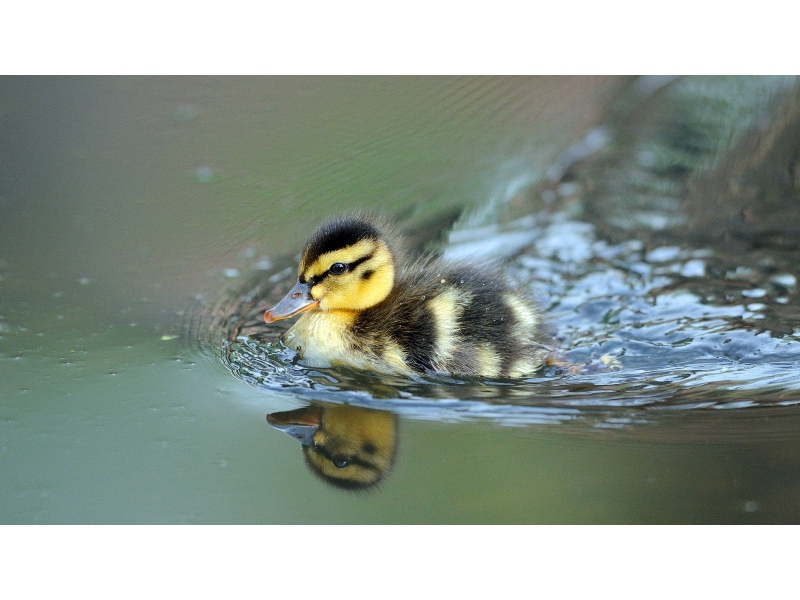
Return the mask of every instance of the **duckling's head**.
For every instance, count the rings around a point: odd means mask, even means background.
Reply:
[[[375,305],[387,297],[395,283],[395,263],[389,235],[374,220],[358,216],[346,216],[331,221],[320,227],[306,244],[302,254],[298,272],[298,282],[278,304],[266,312],[264,318],[268,323],[311,310],[331,311],[336,310],[360,311]]]
[[[396,417],[392,413],[347,405],[324,405],[315,403],[306,408],[270,414],[266,418],[272,426],[289,434],[301,441],[306,463],[325,482],[338,487],[349,489],[365,489],[378,483],[389,470],[394,460],[396,445]]]

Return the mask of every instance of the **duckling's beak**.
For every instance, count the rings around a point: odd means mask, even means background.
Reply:
[[[299,409],[268,414],[266,417],[268,423],[275,428],[286,433],[296,439],[300,441],[303,446],[312,446],[314,433],[318,430],[321,425],[321,411],[316,407],[312,406]]]
[[[298,282],[279,303],[264,313],[264,318],[265,322],[270,323],[282,319],[288,318],[300,313],[317,308],[319,305],[319,301],[314,299],[311,295],[309,284]]]

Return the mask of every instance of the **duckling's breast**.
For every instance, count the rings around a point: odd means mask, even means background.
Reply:
[[[284,343],[298,354],[301,359],[309,366],[316,367],[327,367],[352,354],[352,344],[348,332],[352,318],[338,311],[321,311],[317,310],[304,313],[286,333],[283,338]]]
[[[352,311],[312,311],[301,316],[293,327],[284,335],[283,340],[286,345],[297,353],[306,366],[317,367],[327,367],[338,364],[342,364],[357,368],[409,374],[413,371],[406,362],[406,354],[388,332],[379,330],[367,332],[357,330],[353,325],[358,319],[359,313]]]

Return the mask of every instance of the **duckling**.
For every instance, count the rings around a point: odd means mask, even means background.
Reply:
[[[389,470],[394,460],[396,448],[396,416],[392,413],[346,405],[326,405],[314,403],[309,407],[267,415],[267,421],[275,428],[284,431],[301,442],[303,455],[308,466],[325,482],[338,487],[349,489],[363,489],[376,485]]]
[[[307,366],[324,367],[338,364],[389,373],[411,375],[438,372],[467,376],[514,378],[531,374],[543,364],[548,350],[539,341],[543,335],[539,310],[522,294],[509,285],[500,269],[461,262],[450,263],[428,257],[407,266],[398,237],[380,220],[360,215],[347,215],[323,224],[308,241],[301,255],[297,283],[282,300],[264,314],[266,323],[302,315],[282,338]]]

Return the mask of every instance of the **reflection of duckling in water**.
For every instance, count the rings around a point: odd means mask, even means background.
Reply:
[[[268,323],[304,313],[282,339],[309,366],[329,366],[336,363],[385,372],[409,374],[431,371],[486,377],[519,377],[533,373],[544,363],[548,351],[542,344],[541,318],[535,306],[507,283],[501,271],[487,267],[425,259],[405,268],[397,251],[397,241],[382,224],[360,216],[347,216],[333,220],[319,228],[306,245],[300,262],[298,282],[284,298],[263,316]]]
[[[309,467],[326,482],[339,487],[351,489],[362,489],[377,484],[390,468],[394,460],[396,445],[396,417],[393,413],[345,405],[331,405],[313,404],[306,408],[269,414],[266,419],[272,426],[289,434],[301,441],[303,454]]]

